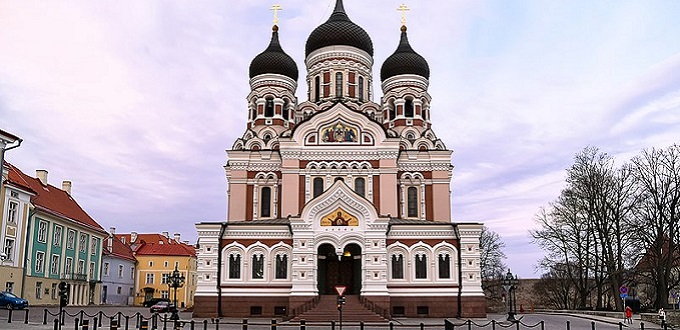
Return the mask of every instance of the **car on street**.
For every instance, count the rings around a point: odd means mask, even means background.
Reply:
[[[150,312],[153,313],[160,313],[173,312],[177,310],[175,306],[169,302],[167,301],[159,301],[159,302],[150,307]]]
[[[158,302],[165,301],[169,303],[170,301],[169,299],[165,298],[151,298],[151,299],[144,301],[143,304],[144,307],[150,307],[158,303]]]
[[[0,292],[0,307],[3,307],[7,309],[22,309],[28,307],[28,301],[24,299],[17,296],[10,292]]]

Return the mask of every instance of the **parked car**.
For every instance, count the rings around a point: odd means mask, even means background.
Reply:
[[[169,299],[165,298],[151,298],[151,299],[144,301],[143,304],[144,307],[150,307],[158,303],[158,302],[165,301],[169,303],[170,301]]]
[[[169,302],[167,301],[159,301],[159,302],[150,307],[150,312],[153,313],[158,313],[173,312],[177,310],[175,306]]]
[[[22,309],[28,307],[28,301],[17,296],[12,293],[8,292],[0,292],[0,307],[4,307],[7,309]]]

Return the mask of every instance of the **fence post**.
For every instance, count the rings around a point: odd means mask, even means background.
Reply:
[[[84,330],[89,330],[89,321],[88,319],[84,319],[83,318],[82,323],[81,329]]]
[[[640,330],[645,330],[644,323],[645,322],[641,322],[640,325]]]
[[[28,324],[29,314],[29,309],[25,309],[25,313],[24,324]]]
[[[271,319],[271,330],[276,330],[277,328],[277,320],[275,319]]]
[[[516,327],[516,329],[519,330],[520,328],[520,321],[518,320],[515,321]]]
[[[46,325],[47,323],[47,315],[48,311],[45,307],[43,315],[43,325]]]
[[[420,330],[424,330],[424,323],[422,322],[418,325],[420,325]]]
[[[190,330],[194,330],[195,322],[196,321],[192,320],[190,322]]]
[[[207,325],[208,321],[206,320],[204,320],[203,323],[203,330],[207,330]]]
[[[127,315],[125,315],[125,330],[128,330],[129,326],[129,316]]]
[[[248,328],[248,319],[246,318],[245,317],[242,321],[242,330],[247,330]]]
[[[168,319],[167,314],[164,314],[163,319],[163,330],[167,330],[167,321]]]
[[[570,321],[567,320],[566,323],[566,330],[570,330]]]
[[[97,330],[99,322],[98,318],[96,316],[94,319],[93,325],[93,329],[96,330]]]
[[[101,327],[102,327],[102,318],[103,318],[102,316],[103,312],[101,311],[99,311],[98,320],[98,326]]]
[[[331,320],[331,330],[335,330],[335,321],[333,320]]]
[[[118,330],[119,324],[114,318],[113,315],[110,319],[110,330]]]
[[[60,325],[63,326],[65,325],[65,322],[66,310],[64,310],[62,309],[59,313]]]
[[[541,323],[541,330],[545,330],[544,323],[543,319],[540,323]]]
[[[79,318],[75,318],[74,323],[74,329],[77,330],[78,330],[79,326],[80,320]]]
[[[623,324],[620,322],[618,322],[619,330],[623,330]]]
[[[12,323],[12,321],[13,309],[9,309],[8,312],[8,322],[6,323]]]
[[[53,330],[59,330],[59,319],[57,318],[55,318],[53,324],[54,322],[54,326]]]
[[[389,324],[389,330],[394,330],[394,325],[392,321],[390,321]]]
[[[496,321],[494,320],[491,321],[492,326],[492,330],[495,330],[496,328]]]
[[[303,319],[301,319],[300,322],[300,330],[306,330],[306,321]],[[363,328],[361,329],[363,330]]]
[[[80,311],[80,315],[79,320],[80,318],[81,322],[85,320],[84,317],[84,311],[82,310]]]
[[[473,329],[471,328],[472,322],[471,320],[470,320],[467,321],[468,329],[469,330]]]
[[[220,322],[219,318],[216,318],[215,321],[215,330],[219,330],[219,320]]]
[[[591,328],[592,330],[596,330],[595,326],[595,322],[593,321],[591,321]]]

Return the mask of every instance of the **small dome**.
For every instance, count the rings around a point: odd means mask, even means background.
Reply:
[[[412,74],[421,76],[428,80],[429,78],[430,72],[428,63],[424,58],[413,50],[408,41],[406,27],[402,25],[401,32],[401,39],[398,47],[394,53],[386,59],[381,68],[381,82],[391,77],[403,74]]]
[[[345,12],[342,0],[337,0],[335,8],[329,19],[312,31],[306,43],[306,56],[316,50],[327,46],[340,45],[352,46],[365,51],[371,56],[373,56],[373,47],[371,39],[365,30],[351,21]]]
[[[269,46],[261,53],[256,56],[252,61],[249,68],[249,77],[252,78],[258,75],[270,73],[283,75],[297,81],[298,77],[298,70],[295,61],[288,55],[284,52],[279,43],[278,32],[278,27],[274,24],[271,40]]]

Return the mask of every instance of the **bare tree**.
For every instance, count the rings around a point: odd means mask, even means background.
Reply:
[[[641,206],[636,209],[634,223],[636,237],[641,244],[641,250],[644,254],[640,261],[638,268],[642,276],[646,275],[649,282],[656,289],[654,308],[667,307],[669,290],[678,286],[678,278],[673,276],[674,269],[679,265],[680,259],[679,234],[680,218],[680,146],[674,145],[664,149],[658,149],[644,150],[641,155],[633,158],[631,172],[640,190]]]

